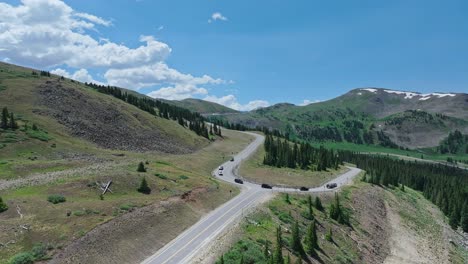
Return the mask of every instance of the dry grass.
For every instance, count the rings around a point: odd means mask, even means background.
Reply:
[[[240,166],[240,173],[246,180],[259,183],[266,183],[278,186],[286,186],[299,187],[303,186],[310,187],[315,187],[323,185],[326,182],[334,178],[338,175],[347,171],[347,167],[341,167],[337,170],[330,169],[327,171],[309,171],[297,169],[283,168],[279,168],[263,165],[263,158],[265,154],[265,150],[262,146],[246,161]]]

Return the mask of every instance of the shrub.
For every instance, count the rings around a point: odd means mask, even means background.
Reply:
[[[140,186],[137,190],[139,192],[145,194],[149,194],[151,193],[151,189],[150,189],[146,180],[144,176],[141,181]]]
[[[7,207],[6,202],[5,204],[0,196],[0,213],[5,211],[8,210],[8,205]]]
[[[138,165],[137,172],[146,172],[146,169],[143,162],[140,162]]]
[[[32,254],[28,252],[23,252],[14,256],[9,260],[9,264],[30,264],[34,263],[34,258]]]
[[[32,254],[35,260],[42,260],[46,258],[47,252],[47,246],[42,243],[41,243],[34,245],[31,251]]]
[[[86,212],[79,210],[76,211],[75,212],[74,210],[73,215],[78,216],[82,216],[86,214]]]
[[[120,206],[120,210],[127,211],[129,211],[135,206],[131,204],[124,204]]]
[[[66,199],[63,195],[55,194],[56,195],[52,195],[48,196],[48,201],[54,204],[62,203],[66,201]]]
[[[161,179],[165,180],[169,178],[168,177],[162,174],[158,173],[157,173],[154,175]]]
[[[180,175],[179,178],[179,179],[184,180],[188,179],[189,177],[184,175]]]

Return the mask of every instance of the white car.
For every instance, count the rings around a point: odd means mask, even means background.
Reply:
[[[224,168],[225,167],[221,166],[220,165],[219,170],[223,170]]]
[[[223,176],[223,171],[219,171],[218,174],[219,176]]]

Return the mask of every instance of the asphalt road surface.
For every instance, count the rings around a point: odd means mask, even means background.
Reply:
[[[290,192],[313,193],[332,191],[337,188],[330,190],[324,186],[309,189],[309,191],[301,191],[291,188],[280,188],[264,189],[260,185],[244,181],[244,184],[239,185],[242,189],[241,193],[229,201],[219,207],[204,217],[154,254],[141,263],[148,264],[170,264],[189,263],[193,256],[232,223],[245,212],[244,211],[254,206],[272,192]],[[264,142],[264,136],[258,134],[247,132],[243,132],[256,138],[242,151],[234,156],[234,161],[228,161],[223,164],[222,176],[219,175],[219,167],[213,171],[212,176],[227,182],[234,183],[234,180],[240,177],[236,173],[240,163],[251,155]],[[349,167],[349,171],[339,176],[330,182],[336,183],[338,188],[352,181],[355,176],[359,174],[360,170],[356,168]]]

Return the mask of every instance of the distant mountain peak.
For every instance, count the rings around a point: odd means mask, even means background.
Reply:
[[[402,91],[379,88],[360,88],[359,91],[364,91],[377,94],[379,92],[384,92],[389,94],[393,94],[400,95],[404,96],[404,99],[410,99],[417,98],[421,101],[424,101],[434,97],[436,98],[449,97],[453,97],[457,95],[454,93],[439,93],[437,92],[424,94],[417,92]],[[363,93],[358,93],[359,96]]]

